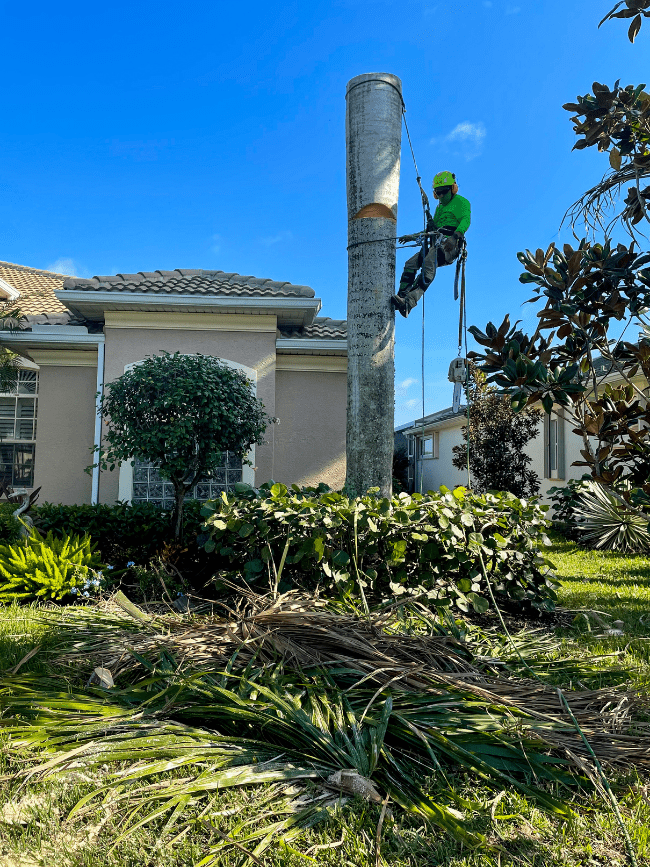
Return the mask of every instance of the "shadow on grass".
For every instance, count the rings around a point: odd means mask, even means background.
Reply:
[[[44,674],[47,670],[47,659],[60,643],[63,633],[53,625],[40,620],[38,614],[42,606],[13,604],[0,607],[0,675],[5,674],[12,670],[34,649],[38,648],[37,652],[20,667],[20,673]]]

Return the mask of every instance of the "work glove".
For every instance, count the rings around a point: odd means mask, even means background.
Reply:
[[[413,240],[418,236],[414,235],[406,235],[398,238],[399,243],[402,244],[409,242]]]
[[[460,241],[464,240],[464,235],[462,232],[458,231],[454,231],[453,236],[456,240],[460,242]]]

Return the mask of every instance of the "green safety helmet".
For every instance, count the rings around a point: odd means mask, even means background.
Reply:
[[[433,182],[433,188],[434,190],[440,187],[444,187],[451,186],[455,183],[455,176],[452,172],[446,171],[441,171],[435,175]]]

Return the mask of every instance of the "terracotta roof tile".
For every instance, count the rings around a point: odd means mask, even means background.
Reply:
[[[70,315],[68,309],[54,296],[54,291],[62,289],[66,276],[53,272],[0,261],[0,278],[17,290],[20,294],[20,298],[15,301],[9,302],[12,307],[18,306],[25,316],[49,314],[59,315],[64,314]]]
[[[63,288],[69,290],[93,292],[132,292],[153,294],[226,295],[233,297],[299,297],[314,298],[316,293],[310,287],[221,271],[213,271],[193,269],[178,269],[171,271],[138,272],[137,274],[120,274],[113,276],[96,276],[91,279],[66,277]]]
[[[326,317],[316,317],[311,325],[304,326],[296,329],[282,328],[278,330],[278,337],[288,339],[347,339],[347,320],[337,320]]]

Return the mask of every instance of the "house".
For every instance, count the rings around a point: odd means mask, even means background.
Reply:
[[[112,472],[84,471],[93,462],[92,449],[101,442],[102,428],[97,413],[97,396],[111,382],[147,356],[167,352],[210,355],[247,374],[269,415],[280,420],[268,428],[265,442],[250,453],[254,467],[243,467],[237,456],[224,454],[222,467],[193,491],[197,498],[206,499],[241,479],[257,485],[271,479],[302,485],[323,481],[336,488],[344,483],[347,370],[347,322],[318,316],[322,304],[310,287],[218,271],[181,269],[79,279],[0,261],[0,302],[19,308],[26,318],[22,329],[0,331],[0,343],[25,357],[15,393],[0,396],[0,476],[7,483],[28,489],[42,487],[41,499],[66,504],[145,500],[169,506],[172,491],[151,465],[126,463]]]
[[[451,407],[412,421],[397,428],[395,432],[396,447],[405,447],[409,458],[408,477],[410,491],[424,492],[439,489],[442,484],[451,489],[459,485],[467,485],[467,471],[453,467],[453,447],[462,443],[463,437],[462,427],[467,423],[467,407],[462,405],[456,414]],[[588,470],[584,467],[572,466],[573,462],[582,459],[580,451],[583,446],[581,438],[572,432],[570,420],[560,414],[544,415],[540,423],[538,436],[529,442],[526,450],[532,459],[530,467],[540,478],[540,493],[544,501],[548,502],[548,489],[554,486],[565,484],[568,479],[581,477]]]

